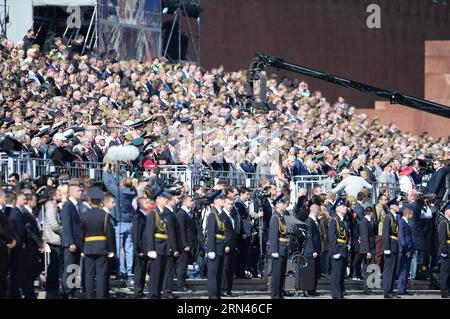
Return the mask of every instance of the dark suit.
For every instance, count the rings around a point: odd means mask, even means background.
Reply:
[[[227,293],[231,293],[235,268],[236,258],[236,252],[235,252],[237,241],[237,237],[236,228],[238,227],[238,223],[233,217],[231,211],[229,217],[223,209],[220,217],[225,226],[225,241],[224,246],[229,247],[230,251],[224,255],[224,263],[222,279],[222,288],[226,289]]]
[[[13,234],[10,228],[8,217],[3,210],[0,210],[0,299],[6,298],[6,287],[7,283],[6,282],[8,269],[9,255],[8,249],[6,245],[14,240]]]
[[[360,242],[359,247],[359,254],[361,255],[362,265],[362,272],[364,279],[364,290],[368,291],[367,281],[369,274],[367,271],[368,265],[375,263],[375,254],[376,250],[375,241],[375,229],[373,225],[373,222],[368,220],[367,218],[363,218],[359,223],[359,238]],[[367,259],[367,254],[370,253],[372,258]]]
[[[237,259],[240,262],[236,264],[236,276],[241,278],[245,277],[245,271],[248,265],[250,249],[252,226],[251,220],[246,205],[239,198],[235,203],[235,207],[239,215],[242,222],[242,227],[240,237],[237,244],[238,252]],[[241,238],[245,233],[246,239]]]
[[[63,285],[64,297],[73,296],[75,292],[75,289],[67,287],[68,267],[73,264],[80,265],[80,259],[82,240],[80,225],[80,216],[77,207],[68,199],[63,206],[60,215],[63,228],[62,237],[62,247],[64,251],[64,262]],[[76,245],[77,249],[75,252],[70,252],[69,248],[72,243]]]
[[[436,201],[437,203],[441,202],[445,193],[445,190],[446,176],[450,171],[450,167],[442,167],[433,173],[427,185],[428,189],[428,194],[436,194]]]
[[[8,215],[10,228],[16,241],[16,245],[10,252],[10,262],[9,266],[10,272],[10,293],[12,299],[20,298],[20,294],[19,289],[21,288],[23,272],[23,265],[24,249],[26,234],[24,226],[23,214],[21,210],[17,207],[6,206],[5,209],[5,214]]]
[[[210,299],[220,299],[221,295],[222,274],[223,270],[224,257],[225,251],[224,253],[225,244],[224,246],[225,234],[225,226],[219,216],[219,212],[215,208],[211,208],[211,211],[208,217],[207,224],[207,240],[206,251],[207,253],[214,252],[216,257],[212,260],[208,257],[207,265],[208,273],[208,295]]]
[[[24,263],[23,274],[23,280],[22,287],[25,299],[35,299],[36,297],[34,291],[34,281],[40,272],[39,265],[39,256],[40,254],[38,250],[43,244],[42,238],[40,233],[36,219],[32,212],[24,208],[23,217],[24,225],[26,233],[24,256],[23,263]]]
[[[331,218],[329,226],[330,253],[332,257],[331,282],[331,294],[333,299],[342,299],[344,291],[344,280],[348,257],[349,232],[344,220],[341,220],[339,216]]]
[[[272,270],[271,295],[272,299],[282,299],[285,276],[287,266],[288,250],[288,242],[286,232],[286,223],[283,215],[275,211],[270,220],[269,237],[270,254],[278,253],[278,258],[272,258]]]
[[[321,273],[321,262],[320,264],[322,250],[321,245],[321,238],[320,227],[319,223],[315,221],[310,217],[308,217],[305,222],[308,227],[306,243],[305,242],[304,255],[308,259],[308,264],[313,264],[315,268],[311,268],[312,273],[308,272],[308,275],[314,278],[314,283],[313,287],[307,287],[306,290],[315,292],[317,288],[317,282],[320,277]],[[315,259],[313,256],[314,251],[318,254]]]
[[[146,277],[149,259],[147,255],[147,251],[145,245],[146,223],[146,217],[145,213],[140,210],[133,216],[132,223],[132,236],[134,255],[134,264],[135,284],[134,289],[135,293],[143,293],[145,284],[145,277]],[[143,254],[143,256],[139,256],[139,254]]]
[[[147,218],[146,227],[146,246],[147,252],[156,251],[157,255],[156,259],[152,259],[150,263],[150,275],[149,294],[149,298],[154,299],[159,299],[163,284],[167,259],[170,252],[169,236],[167,226],[167,219],[164,213],[164,210],[156,207]]]
[[[167,206],[164,213],[166,217],[169,235],[170,253],[167,257],[167,261],[164,282],[163,289],[165,293],[171,293],[173,290],[173,282],[176,270],[177,257],[173,256],[173,253],[176,251],[180,252],[181,241],[180,240],[180,228],[175,211],[175,210],[171,211]]]
[[[383,225],[382,240],[383,244],[384,258],[383,281],[383,286],[384,296],[392,294],[396,271],[397,266],[399,249],[398,236],[398,224],[395,216],[390,212],[385,218]],[[390,251],[390,254],[386,254],[387,251]]]
[[[357,202],[354,208],[354,212],[356,213],[358,222],[359,222],[363,219],[365,214],[364,211],[365,211],[364,208],[360,202]]]
[[[177,279],[179,287],[186,287],[187,271],[187,267],[188,263],[192,260],[194,255],[193,252],[197,245],[197,237],[196,226],[192,216],[182,208],[180,208],[177,213],[177,217],[180,228],[180,237],[181,243],[180,252],[180,256],[178,260],[177,271]],[[184,249],[186,247],[190,247],[189,252],[185,252]]]
[[[414,247],[413,236],[411,226],[402,217],[399,221],[399,235],[398,233],[399,241],[399,253],[400,257],[399,270],[397,290],[398,293],[406,293],[406,282],[409,272],[411,264],[412,256],[414,252]],[[408,251],[410,253],[409,257],[405,256]]]
[[[445,216],[439,225],[438,231],[439,235],[439,252],[441,264],[440,269],[440,281],[441,293],[443,297],[449,296],[450,282],[450,275],[449,277],[450,271],[450,222]]]
[[[85,279],[86,295],[88,299],[106,299],[108,294],[109,280],[108,263],[107,254],[116,252],[115,243],[115,231],[110,219],[110,215],[101,208],[92,208],[81,214],[80,232],[83,240],[81,249],[85,256],[84,264],[85,274]]]

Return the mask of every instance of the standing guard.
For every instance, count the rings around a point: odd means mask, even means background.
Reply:
[[[448,203],[444,209],[444,217],[439,225],[439,252],[441,261],[440,270],[440,280],[441,294],[442,298],[450,298],[449,290],[450,286],[450,275],[449,277],[450,269],[450,203]]]
[[[385,298],[400,298],[400,296],[396,295],[393,291],[394,284],[398,260],[399,247],[398,236],[399,228],[396,215],[399,210],[399,206],[397,201],[390,202],[390,212],[386,216],[384,220],[383,227],[382,236],[384,256],[383,283],[383,292]]]
[[[81,214],[80,219],[80,228],[83,240],[81,250],[84,257],[85,285],[87,298],[92,299],[106,299],[108,296],[109,279],[108,262],[108,258],[114,258],[116,248],[115,241],[115,232],[110,219],[110,215],[101,207],[102,202],[105,196],[103,192],[98,187],[93,187],[86,193],[91,201],[91,208]]]

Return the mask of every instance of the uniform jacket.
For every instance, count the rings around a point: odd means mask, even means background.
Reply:
[[[219,237],[225,236],[225,226],[219,215],[219,213],[216,208],[211,208],[211,212],[208,216],[207,225],[207,242],[206,249],[207,253],[211,252],[215,252],[219,256],[223,256],[225,247],[225,239],[219,238],[215,235],[219,235]]]
[[[443,254],[448,256],[445,258],[450,258],[450,222],[445,216],[442,221],[439,225],[438,231],[439,235],[439,254]]]
[[[333,255],[340,254],[340,257],[347,258],[348,250],[347,246],[349,243],[349,238],[350,234],[344,220],[341,221],[339,216],[331,218],[329,225],[330,252],[332,256]]]
[[[286,238],[286,223],[284,217],[278,213],[274,213],[270,220],[269,237],[270,253],[277,253],[281,256],[286,257],[288,256],[288,243],[285,241],[280,241],[279,238]]]
[[[156,251],[158,255],[163,255],[167,256],[170,252],[170,246],[168,238],[159,238],[155,237],[155,234],[160,234],[169,236],[168,231],[167,223],[167,219],[163,211],[158,208],[154,208],[151,212],[147,218],[145,230],[145,234],[146,242],[145,246],[147,250],[147,252],[152,251]]]
[[[383,249],[384,251],[388,250],[392,253],[398,253],[399,251],[399,246],[398,239],[394,239],[399,237],[398,236],[398,224],[396,219],[393,215],[391,211],[385,218],[383,224],[382,241],[383,245]]]
[[[82,251],[85,255],[105,255],[116,252],[115,231],[110,218],[112,217],[104,210],[94,206],[93,208],[81,214],[80,219],[80,232],[83,240]],[[94,236],[97,237],[106,237],[105,239],[93,240],[88,240]]]

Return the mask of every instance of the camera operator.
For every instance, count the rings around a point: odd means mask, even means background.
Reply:
[[[57,296],[59,287],[60,269],[62,258],[61,238],[62,230],[62,225],[60,217],[58,204],[61,202],[62,196],[60,190],[54,189],[49,191],[48,200],[45,205],[44,216],[43,239],[50,247],[50,261],[47,269],[46,288],[46,298],[51,299]]]

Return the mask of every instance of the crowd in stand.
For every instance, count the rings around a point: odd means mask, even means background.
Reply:
[[[437,221],[443,216],[439,213],[445,202],[450,155],[448,138],[434,138],[425,134],[418,136],[398,130],[394,124],[386,126],[357,112],[342,98],[332,104],[319,91],[311,92],[306,82],[273,76],[268,81],[268,101],[275,108],[266,114],[250,114],[245,107],[246,71],[230,72],[221,67],[207,71],[194,64],[171,64],[162,58],[147,62],[120,60],[113,51],[107,53],[94,49],[81,54],[84,39],[81,35],[69,45],[65,38],[51,37],[41,46],[34,44],[31,30],[21,42],[15,44],[7,39],[1,40],[0,75],[0,130],[2,150],[28,151],[32,157],[54,160],[67,152],[75,162],[105,162],[102,187],[109,193],[99,205],[112,215],[117,252],[122,258],[112,270],[124,277],[136,276],[136,260],[143,252],[137,250],[137,220],[141,210],[146,214],[154,207],[154,184],[159,182],[157,165],[201,163],[215,171],[236,171],[275,176],[275,183],[261,182],[261,187],[270,193],[263,201],[261,214],[254,206],[249,196],[254,190],[217,185],[232,204],[233,228],[236,232],[235,253],[245,259],[236,271],[228,265],[226,278],[258,276],[258,252],[252,255],[252,235],[259,217],[263,218],[266,232],[278,197],[283,194],[288,197],[288,181],[296,175],[333,175],[340,178],[331,192],[325,195],[319,187],[308,197],[305,190],[300,190],[292,215],[305,222],[311,213],[320,228],[320,251],[312,251],[321,259],[315,274],[327,276],[331,259],[328,224],[337,211],[345,216],[352,239],[349,262],[351,278],[362,278],[364,263],[358,248],[360,222],[368,215],[374,229],[374,262],[383,267],[382,229],[384,217],[393,211],[406,214],[410,211],[414,245],[408,258],[412,259],[410,276],[415,279],[420,272],[426,279],[437,266],[440,254],[437,248]],[[78,262],[73,255],[80,252],[76,238],[68,239],[67,207],[71,202],[78,212],[89,206],[88,192],[93,182],[85,176],[75,182],[71,177],[48,178],[42,185],[26,176],[11,174],[0,195],[2,211],[6,211],[15,237],[2,241],[2,253],[9,254],[11,261],[1,273],[9,275],[11,297],[34,297],[32,283],[41,268],[37,262],[44,250],[44,242],[49,244],[51,260],[64,261],[65,266]],[[137,167],[154,171],[150,177],[124,178],[117,184],[108,163],[107,149],[115,145],[135,145],[140,151]],[[202,210],[200,200],[191,208],[186,196],[175,195],[171,208],[198,210],[199,233],[204,233],[207,212]],[[47,271],[47,291],[55,295],[59,288],[59,265],[57,261]],[[372,207],[368,190],[376,183],[398,186],[405,194],[391,194],[390,188],[380,188],[376,206]],[[73,291],[63,279],[64,297],[73,297]],[[188,185],[180,184],[183,195],[189,194]],[[200,187],[195,192],[200,199],[206,191]],[[137,294],[141,294],[143,286],[134,282]],[[416,191],[417,186],[424,186],[422,194]],[[179,278],[182,283],[186,273],[180,272]],[[75,236],[80,236],[78,231],[70,229]],[[314,287],[305,291],[316,294]],[[167,296],[173,296],[169,285]],[[226,286],[230,295],[232,284]]]

